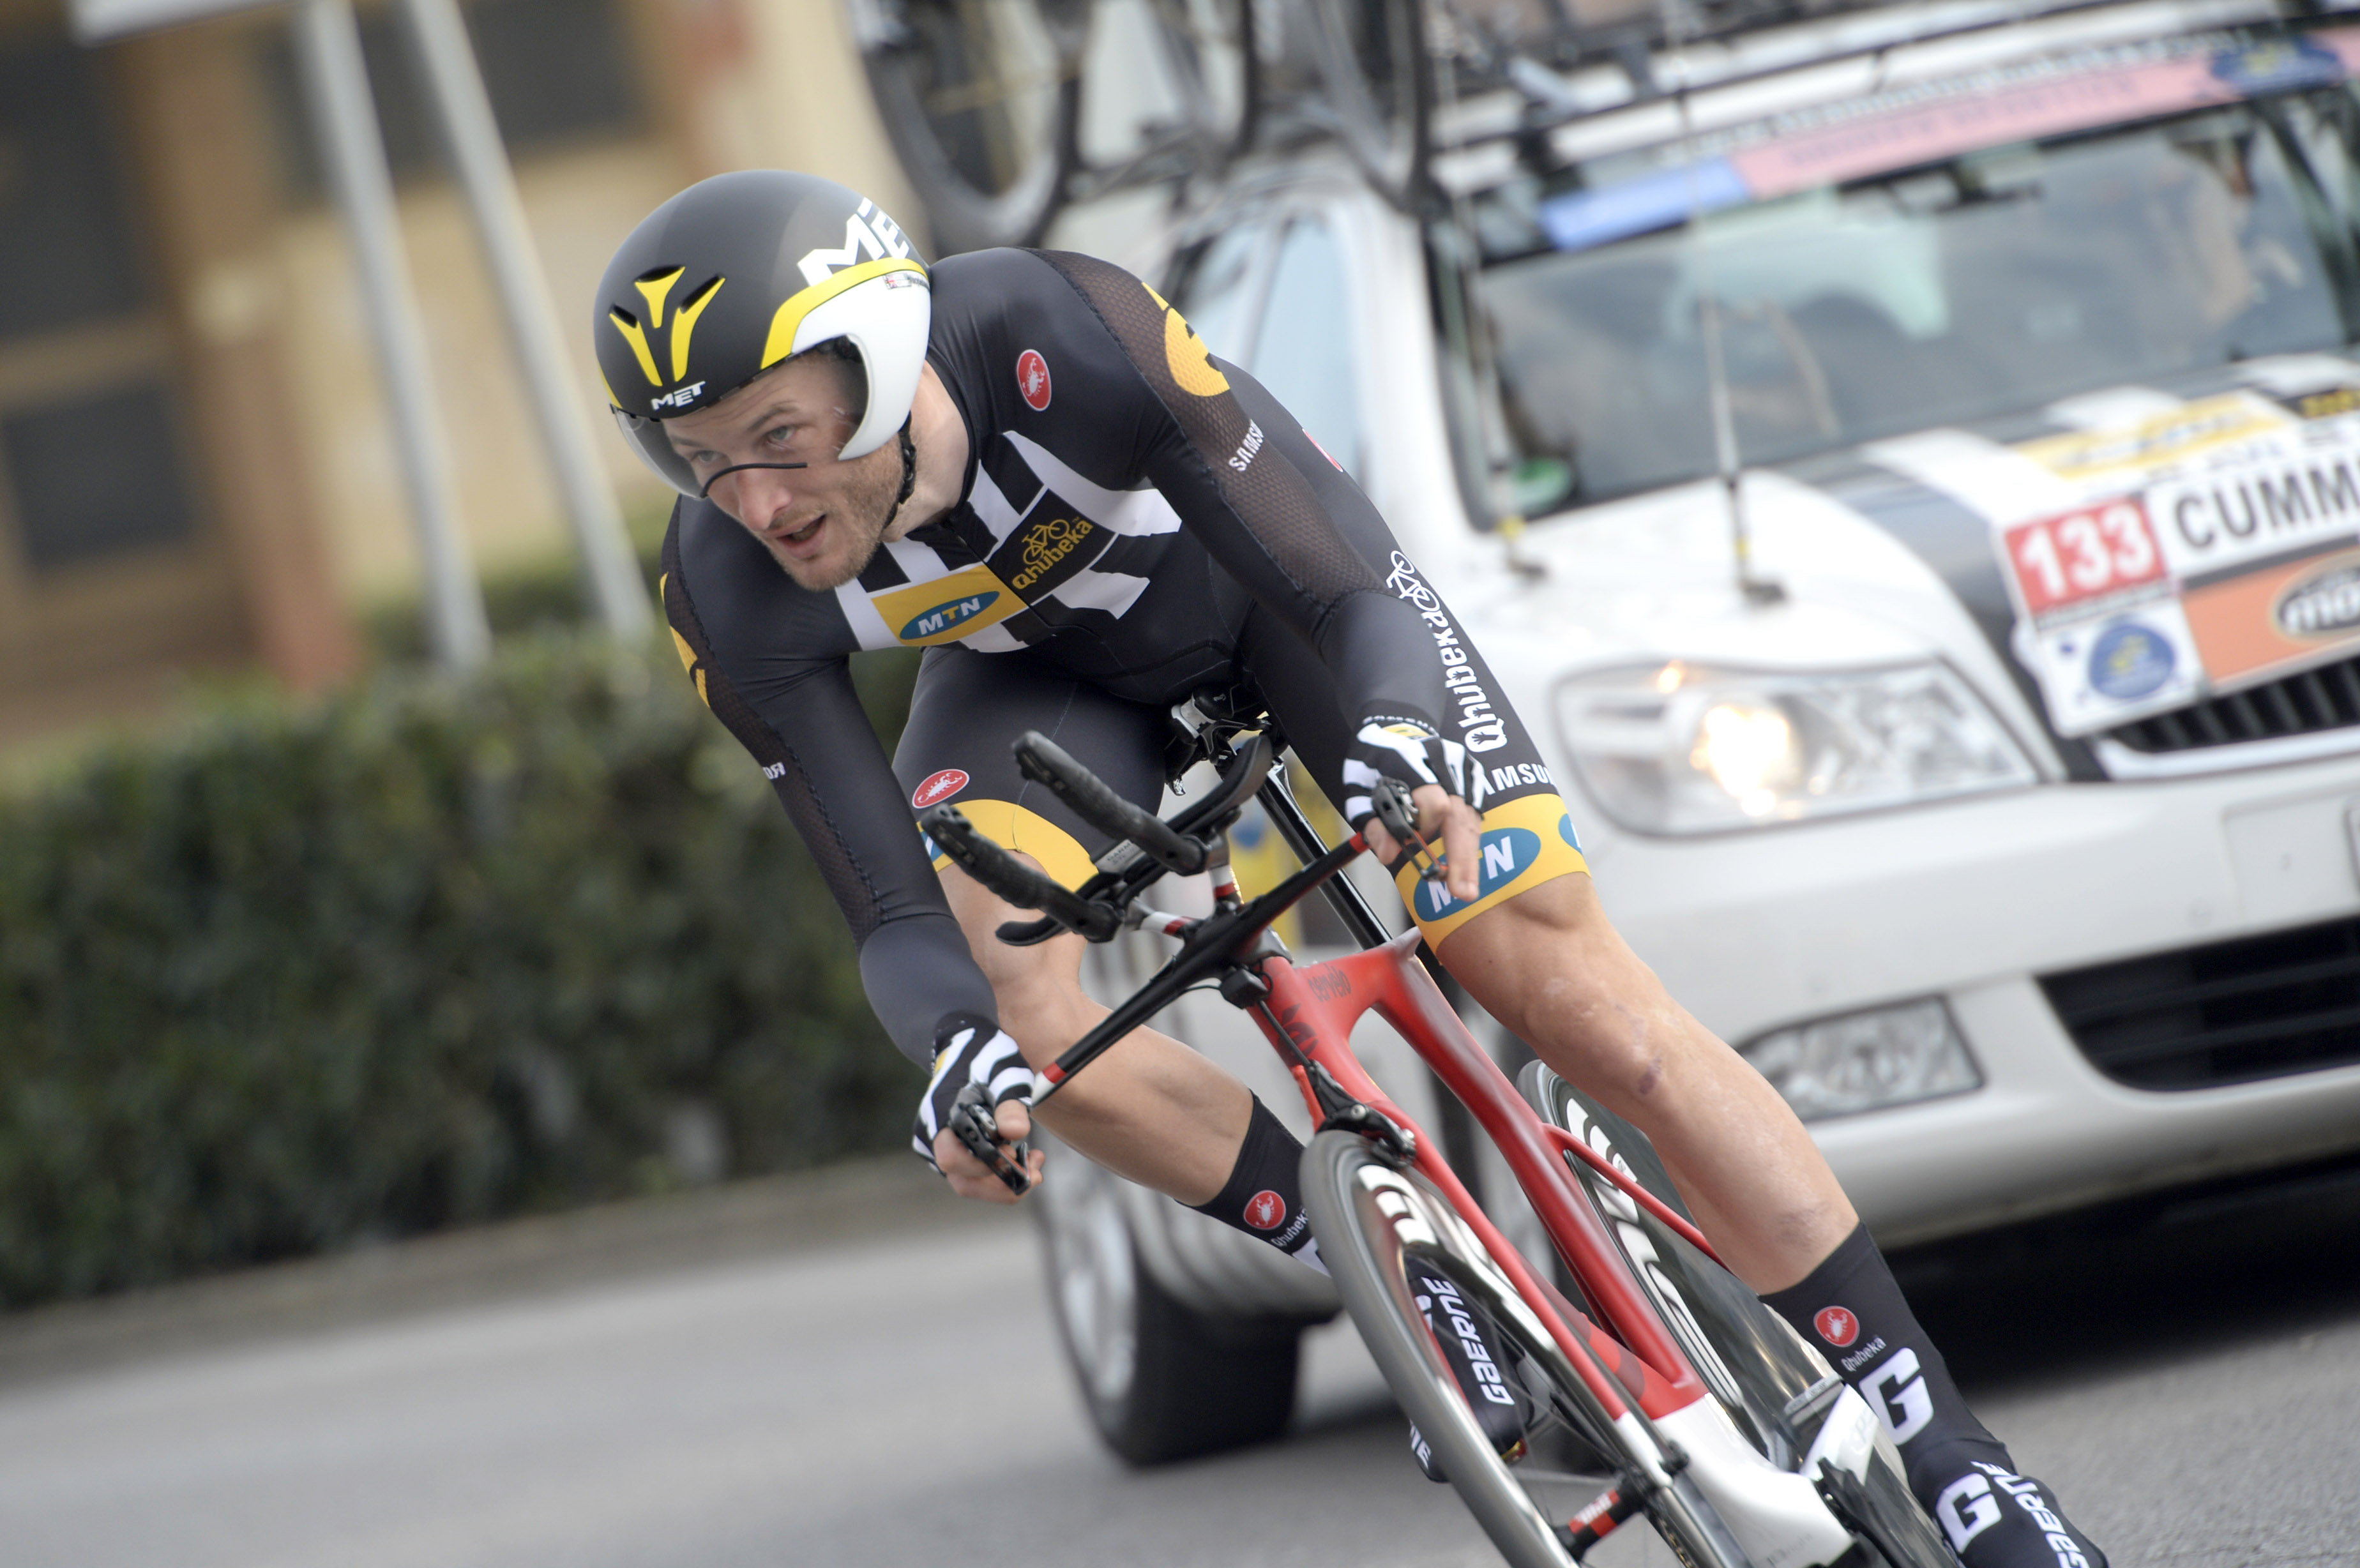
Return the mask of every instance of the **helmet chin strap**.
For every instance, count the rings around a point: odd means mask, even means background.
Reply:
[[[889,513],[886,526],[890,528],[913,493],[915,479],[915,456],[909,419],[905,420],[899,432],[899,446],[903,470],[902,477],[894,504]]]

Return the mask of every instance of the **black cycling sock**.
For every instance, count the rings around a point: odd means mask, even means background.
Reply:
[[[1222,1190],[1209,1202],[1191,1206],[1326,1273],[1301,1201],[1299,1167],[1304,1147],[1257,1096],[1235,1164]]]
[[[1761,1298],[1826,1356],[1844,1380],[1863,1395],[1900,1448],[1912,1492],[1941,1525],[1970,1568],[2105,1568],[2105,1556],[2066,1522],[2041,1484],[2018,1475],[2005,1448],[1972,1413],[1863,1225],[1856,1228],[1803,1282]]]

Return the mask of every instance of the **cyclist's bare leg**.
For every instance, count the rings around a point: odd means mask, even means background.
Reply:
[[[1708,1237],[1734,1272],[1758,1291],[1776,1291],[1804,1279],[1857,1225],[1857,1215],[1819,1151],[1786,1103],[1759,1073],[1679,1006],[1609,922],[1588,874],[1557,877],[1483,911],[1444,939],[1437,955],[1476,1000],[1556,1070],[1647,1134]]]
[[[1153,1029],[1141,1029],[1075,1077],[1042,1112],[1040,1120],[1063,1140],[1108,1170],[1190,1204],[1204,1203],[1219,1192],[1236,1164],[1252,1110],[1252,1095],[1240,1081],[1195,1051]],[[1076,1042],[1109,1012],[1084,993],[1078,977],[1086,942],[1068,935],[1029,948],[1001,943],[994,934],[1000,923],[1034,918],[999,898],[953,866],[941,873],[945,894],[995,994],[1000,1021],[1037,1070]],[[959,1196],[1011,1202],[1007,1190],[946,1130],[934,1143],[937,1160]],[[1023,1111],[1011,1105],[1000,1111],[1003,1136],[1024,1136]]]

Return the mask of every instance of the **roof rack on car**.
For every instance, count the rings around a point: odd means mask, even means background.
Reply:
[[[2360,0],[1916,0],[1904,4],[1828,4],[1821,0],[1673,0],[1672,4],[1588,25],[1577,21],[1504,50],[1495,39],[1471,52],[1480,65],[1472,87],[1436,116],[1430,141],[1436,154],[1463,152],[1486,143],[1533,136],[1565,125],[1682,92],[1733,87],[1806,65],[1821,65],[1944,38],[2078,13],[2156,11],[2160,30],[2184,31],[2331,14],[2360,7]]]

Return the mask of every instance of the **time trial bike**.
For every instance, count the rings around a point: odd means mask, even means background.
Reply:
[[[989,889],[1042,918],[1000,926],[1000,940],[1029,945],[1072,931],[1098,942],[1143,925],[1180,942],[1156,975],[1035,1078],[1036,1108],[1103,1052],[1189,990],[1209,986],[1250,1014],[1295,1080],[1318,1129],[1303,1156],[1304,1204],[1341,1300],[1396,1398],[1487,1534],[1515,1568],[1563,1568],[1632,1518],[1642,1515],[1688,1568],[1956,1568],[1958,1559],[1908,1492],[1898,1454],[1874,1410],[1795,1332],[1720,1265],[1643,1135],[1545,1066],[1533,1062],[1512,1085],[1418,962],[1416,932],[1391,937],[1342,872],[1366,847],[1360,836],[1324,845],[1277,768],[1280,741],[1265,714],[1232,711],[1207,695],[1175,711],[1220,775],[1218,785],[1166,821],[1127,800],[1038,733],[1013,743],[1019,768],[1116,841],[1094,877],[1070,890],[1016,859],[946,805],[920,819],[933,844]],[[1509,1244],[1421,1128],[1363,1070],[1348,1043],[1355,1022],[1372,1010],[1409,1042],[1497,1148],[1555,1247],[1553,1265],[1537,1267]],[[1436,1311],[1476,1319],[1529,1437],[1556,1432],[1563,1470],[1504,1457],[1478,1422],[1432,1325]],[[1258,898],[1243,898],[1227,865],[1225,831],[1256,797],[1303,866]],[[1270,927],[1314,891],[1325,894],[1364,948],[1326,963],[1296,966]],[[1018,1192],[1025,1190],[1025,1150],[998,1142],[989,1105],[971,1089],[952,1119],[961,1140]],[[1160,877],[1210,874],[1215,909],[1201,918],[1156,911],[1142,897]],[[1415,835],[1406,789],[1378,787],[1379,820],[1434,873],[1440,862]]]

